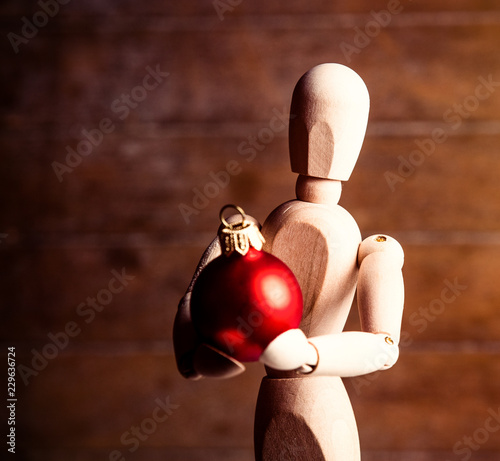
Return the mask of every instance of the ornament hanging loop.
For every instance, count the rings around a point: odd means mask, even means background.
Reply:
[[[219,215],[219,218],[222,224],[227,228],[233,229],[236,225],[236,227],[240,226],[244,224],[246,219],[246,215],[243,209],[240,207],[236,205],[231,204],[227,204],[221,208]],[[231,224],[227,222],[223,215],[224,211],[229,208],[234,208],[240,214],[242,219],[240,223],[235,224]]]
[[[222,225],[218,234],[222,252],[227,257],[235,251],[242,255],[246,255],[251,247],[261,251],[265,240],[261,233],[257,224],[249,219],[242,208],[235,205],[229,204],[222,207],[219,215]],[[233,223],[229,223],[223,216],[224,211],[229,208],[234,208],[241,216],[241,221]]]

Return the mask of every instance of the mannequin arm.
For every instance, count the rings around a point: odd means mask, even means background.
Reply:
[[[265,350],[259,360],[267,366],[279,370],[295,370],[301,374],[309,374],[317,376],[326,376],[353,377],[362,375],[386,368],[388,363],[395,364],[398,354],[398,347],[386,333],[375,334],[364,332],[345,332],[308,338],[299,330],[289,330],[276,338]]]
[[[308,339],[318,349],[319,361],[312,373],[319,375],[335,374],[342,377],[356,376],[390,368],[396,363],[399,355],[399,342],[404,300],[404,284],[401,270],[404,262],[404,253],[399,243],[391,237],[383,235],[374,235],[364,240],[359,247],[358,256],[359,272],[357,290],[357,300],[362,332],[348,332]]]
[[[298,372],[319,375],[333,375],[343,377],[353,377],[389,368],[397,361],[399,354],[398,348],[404,300],[404,287],[401,269],[404,261],[404,253],[398,242],[390,237],[377,235],[368,238],[361,243],[358,255],[358,262],[360,269],[358,279],[358,306],[361,322],[362,332],[345,332],[309,338],[307,342],[296,334],[292,336],[286,332],[274,340],[263,353],[261,361],[272,368],[291,371],[293,364]],[[290,359],[296,358],[295,362]],[[303,362],[299,365],[301,358]]]
[[[186,293],[180,301],[174,323],[173,336],[174,348],[178,370],[186,378],[195,380],[203,377],[224,378],[235,376],[243,372],[245,368],[241,363],[209,345],[202,343],[196,332],[192,323],[190,303],[192,289],[197,278],[206,265],[221,254],[219,241],[216,237],[205,251],[196,269]]]
[[[376,333],[387,333],[391,338],[396,346],[399,344],[404,302],[404,284],[401,270],[404,262],[404,253],[399,243],[391,237],[383,235],[374,235],[366,239],[361,243],[358,254],[358,263],[360,267],[358,282],[358,306],[362,331]],[[387,364],[387,368],[393,365],[395,361]]]
[[[195,330],[191,321],[190,304],[191,292],[188,291],[184,297],[180,301],[174,324],[173,338],[174,348],[178,370],[186,378],[196,380],[203,377],[222,378],[228,378],[242,373],[245,369],[243,365],[231,357],[207,344],[202,343]]]
[[[215,238],[202,255],[186,293],[180,301],[174,323],[173,334],[173,339],[176,361],[179,372],[186,378],[195,380],[203,377],[226,378],[235,376],[243,372],[246,368],[240,362],[211,346],[203,343],[194,328],[191,317],[191,293],[197,278],[207,264],[222,254],[219,239]],[[239,214],[226,219],[230,223],[241,220]],[[252,220],[257,223],[255,219],[247,215],[245,219]]]

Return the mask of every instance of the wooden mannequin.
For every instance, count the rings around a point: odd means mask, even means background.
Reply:
[[[354,461],[360,459],[360,448],[354,414],[341,378],[361,375],[391,367],[397,359],[404,295],[402,274],[403,252],[396,240],[384,235],[374,235],[362,241],[358,226],[350,214],[338,205],[343,181],[348,180],[357,160],[366,129],[369,107],[369,96],[363,81],[353,70],[338,64],[323,64],[313,68],[299,80],[292,97],[289,137],[292,170],[299,174],[296,187],[297,200],[284,203],[273,211],[263,225],[262,232],[266,240],[264,250],[277,256],[291,268],[301,285],[304,302],[304,311],[300,328],[283,333],[270,343],[259,360],[266,365],[267,375],[262,382],[257,404],[255,423],[255,455],[257,461],[300,460]],[[244,371],[243,365],[198,340],[190,323],[189,310],[189,293],[193,283],[180,304],[174,328],[174,342],[179,369],[184,376],[194,378],[205,376],[228,377]],[[343,332],[356,289],[362,332]],[[221,252],[215,240],[205,252],[193,280],[206,264]]]

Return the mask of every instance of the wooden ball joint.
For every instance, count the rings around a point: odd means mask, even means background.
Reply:
[[[300,460],[353,461],[360,460],[359,440],[354,414],[341,378],[358,376],[392,367],[397,360],[404,299],[402,271],[404,256],[400,243],[386,235],[378,234],[362,240],[358,226],[352,216],[338,204],[343,182],[348,180],[357,160],[365,134],[369,109],[369,96],[364,82],[354,71],[340,64],[322,64],[311,69],[299,80],[293,93],[290,113],[289,142],[292,171],[299,174],[296,185],[296,198],[277,207],[263,223],[264,250],[279,258],[292,270],[302,290],[303,312],[300,328],[287,331],[276,338],[265,348],[259,359],[266,367],[267,375],[262,381],[256,408],[254,437],[256,461]],[[216,238],[203,255],[187,292],[181,301],[174,325],[174,344],[178,367],[183,376],[196,380],[202,376],[231,377],[244,371],[244,365],[199,339],[191,323],[190,298],[194,282],[207,263],[222,253]],[[361,331],[343,331],[356,291]]]

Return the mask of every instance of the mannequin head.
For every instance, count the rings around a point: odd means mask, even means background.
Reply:
[[[327,63],[316,66],[302,76],[294,89],[290,112],[289,137],[289,146],[292,171],[305,176],[342,181],[348,180],[356,163],[365,136],[369,110],[369,95],[365,84],[358,74],[349,68],[340,64]]]

